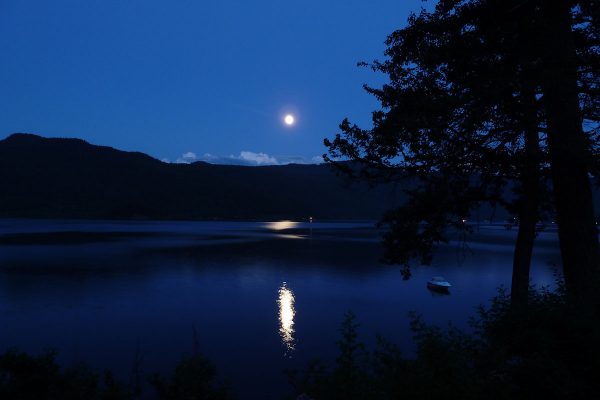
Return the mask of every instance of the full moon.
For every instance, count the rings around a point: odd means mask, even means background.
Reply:
[[[288,114],[284,116],[284,123],[289,126],[293,125],[295,121],[294,115]]]

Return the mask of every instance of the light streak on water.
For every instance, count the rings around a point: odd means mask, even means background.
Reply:
[[[285,349],[285,355],[288,356],[295,350],[294,326],[295,308],[294,304],[295,300],[293,291],[287,287],[287,285],[284,281],[278,291],[278,298],[277,302],[279,307],[279,332]]]

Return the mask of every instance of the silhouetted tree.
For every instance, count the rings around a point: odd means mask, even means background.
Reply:
[[[529,280],[529,269],[537,222],[543,209],[552,206],[557,218],[566,285],[573,299],[590,299],[598,268],[598,251],[590,184],[588,174],[596,171],[596,130],[598,119],[598,54],[597,1],[489,0],[441,0],[432,11],[423,10],[409,18],[407,26],[391,34],[387,40],[386,61],[369,64],[373,69],[389,76],[389,82],[380,88],[366,87],[381,103],[382,108],[374,112],[372,129],[362,129],[345,119],[340,126],[341,132],[332,140],[324,140],[329,152],[326,161],[348,158],[359,162],[361,176],[376,181],[418,177],[419,187],[408,191],[409,200],[400,207],[387,213],[381,222],[390,228],[384,238],[387,260],[407,265],[413,257],[430,263],[433,245],[446,240],[445,231],[449,226],[468,230],[462,221],[482,202],[500,203],[517,213],[519,226],[513,265],[512,299],[515,305],[526,305]],[[551,202],[544,191],[552,183],[553,197]],[[506,195],[510,187],[515,195]]]
[[[217,371],[213,364],[202,356],[198,355],[184,357],[177,365],[170,379],[166,380],[158,374],[153,375],[150,379],[150,383],[154,388],[160,400],[223,400],[231,398],[225,387],[216,381]]]
[[[540,37],[541,49],[539,72],[546,115],[547,138],[553,183],[561,252],[566,285],[571,298],[577,300],[583,304],[597,293],[596,286],[599,266],[598,241],[589,174],[593,169],[593,157],[591,140],[597,141],[596,137],[585,135],[582,126],[582,109],[580,104],[578,79],[581,74],[578,70],[577,55],[572,27],[574,21],[570,12],[572,4],[567,1],[544,1],[540,7],[541,21]],[[594,1],[582,1],[574,4],[589,9],[593,19],[590,23],[592,30],[597,29],[598,3]],[[597,41],[589,47],[589,52],[599,51]],[[588,72],[595,80],[594,87],[597,83],[598,73],[597,67],[595,72]],[[590,112],[597,114],[597,110],[592,107]],[[592,98],[598,98],[590,94]]]

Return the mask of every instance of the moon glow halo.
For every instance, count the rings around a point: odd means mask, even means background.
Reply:
[[[291,126],[295,123],[295,119],[293,115],[289,114],[287,114],[286,116],[285,114],[284,121],[285,125],[290,126]]]

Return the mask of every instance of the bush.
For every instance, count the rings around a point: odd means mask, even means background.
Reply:
[[[167,380],[156,374],[150,378],[150,382],[156,391],[160,400],[225,400],[230,398],[228,393],[223,385],[216,383],[217,370],[210,362],[200,355],[193,355],[195,356],[184,357],[176,367],[172,376]]]
[[[304,370],[290,373],[290,380],[296,392],[313,399],[425,399],[448,398],[475,399],[528,399],[535,398],[556,399],[596,397],[600,394],[600,349],[597,344],[600,337],[600,324],[597,318],[573,307],[566,301],[564,292],[560,286],[556,292],[531,288],[528,308],[516,311],[510,305],[510,298],[502,289],[488,308],[481,307],[478,314],[471,321],[473,333],[467,333],[451,326],[446,329],[426,325],[417,315],[411,315],[411,325],[417,350],[415,359],[402,358],[399,348],[379,337],[376,348],[370,352],[358,341],[353,314],[347,315],[342,326],[342,337],[338,344],[340,354],[333,369],[329,370],[316,360]]]
[[[7,400],[117,400],[132,399],[127,388],[114,380],[109,372],[105,372],[102,381],[98,373],[82,365],[62,370],[55,360],[55,352],[48,351],[38,356],[31,356],[12,349],[0,355],[0,399]]]

